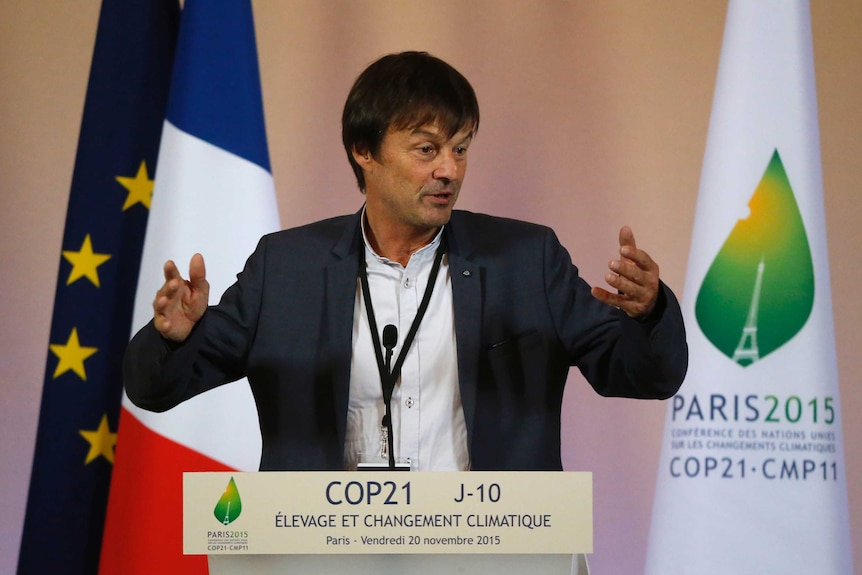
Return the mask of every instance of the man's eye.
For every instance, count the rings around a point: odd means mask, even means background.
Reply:
[[[433,152],[434,150],[433,146],[427,145],[420,147],[420,151],[424,154],[429,154]]]

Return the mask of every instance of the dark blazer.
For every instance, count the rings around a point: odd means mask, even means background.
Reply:
[[[561,470],[560,447],[561,400],[570,365],[577,366],[597,392],[608,397],[667,398],[677,391],[687,370],[687,347],[680,308],[672,292],[662,284],[659,303],[650,320],[642,323],[595,299],[551,229],[533,224],[455,210],[445,231],[454,305],[459,379],[472,469]],[[161,412],[207,389],[247,376],[256,401],[263,440],[261,470],[341,470],[348,402],[354,306],[361,241],[359,213],[331,219],[265,236],[219,304],[210,307],[184,344],[173,346],[161,338],[151,322],[131,340],[125,362],[125,386],[130,399],[142,408]]]

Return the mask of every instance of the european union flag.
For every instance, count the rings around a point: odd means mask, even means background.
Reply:
[[[18,566],[18,575],[97,574],[122,391],[121,363],[130,331],[132,310],[168,93],[179,20],[178,0],[103,0],[83,116],[65,226],[32,474]]]

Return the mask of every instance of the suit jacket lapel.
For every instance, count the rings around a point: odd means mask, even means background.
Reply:
[[[361,244],[359,230],[360,212],[347,219],[341,236],[334,246],[332,252],[333,257],[324,270],[325,276],[324,283],[326,291],[326,315],[324,319],[330,352],[329,360],[335,362],[332,370],[333,376],[332,382],[336,413],[337,434],[339,449],[343,450],[346,432],[350,371],[352,351],[352,337],[357,277],[358,279],[358,250]]]
[[[471,453],[475,416],[479,366],[482,299],[484,275],[484,270],[480,262],[474,260],[473,247],[465,225],[460,225],[461,218],[458,212],[454,212],[446,230],[448,261],[453,295],[459,383],[462,403]]]

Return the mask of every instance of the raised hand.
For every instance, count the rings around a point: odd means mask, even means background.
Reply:
[[[637,248],[633,233],[627,225],[619,231],[620,259],[608,262],[611,273],[606,274],[605,279],[610,286],[616,289],[616,294],[599,287],[593,287],[591,292],[593,296],[605,303],[617,307],[633,318],[642,318],[648,316],[654,308],[658,298],[659,280],[659,267],[645,251]]]
[[[165,263],[164,268],[165,283],[158,291],[153,303],[154,315],[154,325],[164,338],[176,342],[184,341],[207,309],[209,290],[204,260],[201,254],[195,254],[190,261],[189,270],[189,280],[183,279],[175,263],[170,260]]]

